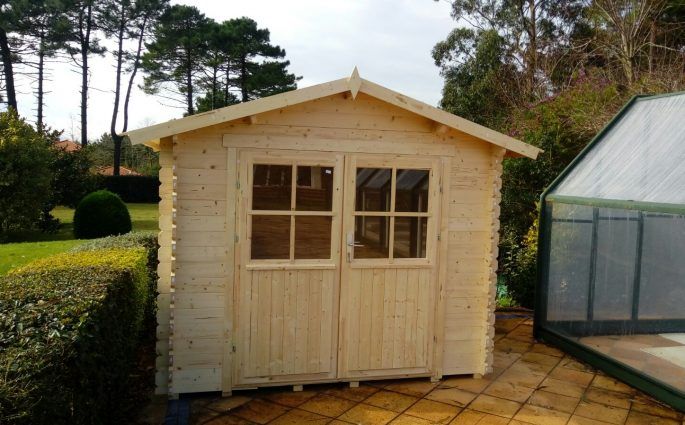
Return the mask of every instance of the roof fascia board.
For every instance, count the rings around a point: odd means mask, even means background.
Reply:
[[[254,115],[276,109],[282,108],[349,91],[354,97],[361,92],[449,127],[468,134],[522,156],[535,159],[542,150],[511,137],[394,91],[359,77],[356,66],[351,76],[333,81],[230,106],[205,113],[174,120],[125,133],[133,144],[146,143],[152,140]]]
[[[474,136],[488,142],[530,158],[535,159],[541,150],[538,148],[520,141],[511,137],[468,120],[422,102],[386,88],[370,81],[362,79],[362,84],[360,90],[362,92],[396,106],[410,111],[452,128]]]
[[[333,81],[254,100],[175,120],[168,121],[163,123],[125,133],[130,139],[133,144],[145,143],[150,140],[190,131],[209,126],[273,110],[348,91],[349,87],[348,78]]]

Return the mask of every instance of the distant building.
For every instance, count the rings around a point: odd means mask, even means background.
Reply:
[[[99,166],[101,167],[96,167],[95,172],[96,174],[109,176],[114,175],[114,166]],[[121,166],[120,167],[120,175],[124,176],[129,175],[137,176],[142,175],[134,170]]]
[[[63,150],[67,152],[72,152],[77,151],[81,149],[81,145],[73,141],[69,140],[63,140],[54,143],[55,147],[56,147]]]

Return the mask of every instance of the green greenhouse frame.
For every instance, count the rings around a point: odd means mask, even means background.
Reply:
[[[612,376],[680,410],[685,411],[685,379],[673,382],[649,370],[650,364],[680,367],[685,377],[685,303],[669,312],[662,300],[679,300],[680,288],[685,288],[685,269],[664,253],[667,241],[685,249],[685,197],[658,195],[653,192],[676,188],[680,182],[685,183],[685,165],[676,167],[685,154],[685,130],[678,129],[680,116],[685,122],[685,92],[653,96],[634,96],[540,196],[540,203],[534,332],[536,339],[550,343]],[[624,340],[637,348],[629,353],[619,346]],[[682,156],[668,149],[683,144]],[[676,145],[663,147],[664,140]],[[611,150],[603,143],[616,144]],[[673,279],[659,279],[662,275]]]

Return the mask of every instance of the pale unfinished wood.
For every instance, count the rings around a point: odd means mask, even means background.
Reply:
[[[160,217],[164,217],[159,220],[159,229],[158,240],[160,247],[158,257],[159,261],[157,270],[158,276],[157,290],[159,294],[157,298],[157,306],[156,351],[158,355],[156,361],[155,390],[156,394],[165,394],[169,392],[169,382],[170,378],[169,365],[170,313],[172,271],[171,250],[163,248],[171,247],[173,240],[172,230],[173,226],[172,218],[173,212],[172,198],[173,174],[172,170],[173,164],[173,145],[170,138],[161,139],[160,148],[160,196],[159,211]]]
[[[358,92],[362,92],[388,103],[454,129],[461,131],[508,150],[534,159],[541,150],[513,138],[401,94],[359,77],[356,67],[350,77],[275,95],[167,122],[132,131],[126,133],[134,144],[149,142],[154,146],[158,146],[160,138],[182,133],[213,125],[256,115],[282,108],[349,91],[355,99]]]
[[[156,361],[158,391],[168,391],[171,397],[184,392],[221,391],[225,396],[240,388],[428,376],[435,381],[444,375],[486,373],[492,362],[492,316],[496,264],[501,163],[505,150],[475,137],[363,92],[363,80],[355,98],[347,91],[251,115],[236,121],[221,122],[190,130],[160,142],[161,157],[159,281],[157,348],[162,355]],[[251,216],[283,215],[284,211],[253,211],[250,204],[252,164],[256,162],[283,165],[303,164],[335,167],[334,204],[331,212],[293,211],[284,213],[293,217],[328,216],[333,220],[330,260],[250,260]],[[422,168],[431,170],[430,211],[417,213],[355,212],[355,167]],[[390,223],[388,237],[392,247],[397,217],[428,217],[427,259],[357,259],[348,264],[346,238],[357,216],[388,216]],[[296,192],[296,176],[292,173],[291,192]]]

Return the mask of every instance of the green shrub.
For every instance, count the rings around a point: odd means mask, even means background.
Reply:
[[[105,190],[99,190],[88,195],[79,202],[74,214],[74,234],[77,239],[89,239],[124,234],[131,231],[132,225],[129,213],[127,207],[117,195]]]
[[[74,209],[82,199],[91,192],[96,190],[102,187],[100,181],[102,177],[91,172],[93,164],[88,155],[87,149],[83,149],[69,152],[55,146],[52,166],[54,173],[52,185],[53,200],[52,198],[53,207],[57,205],[63,205]]]
[[[0,423],[27,424],[60,424],[125,423],[120,407],[122,398],[129,390],[128,385],[150,288],[147,252],[142,248],[127,249],[110,249],[59,254],[35,261],[0,278]]]
[[[0,117],[0,237],[10,231],[31,229],[39,218],[44,205],[51,199],[50,191],[52,176],[52,153],[49,142],[45,136],[37,131],[13,112],[1,112]]]
[[[511,304],[516,304],[530,309],[534,308],[535,298],[535,290],[537,278],[537,254],[538,222],[536,219],[517,249],[509,250],[502,267],[502,275],[505,282],[508,295],[512,298]]]

